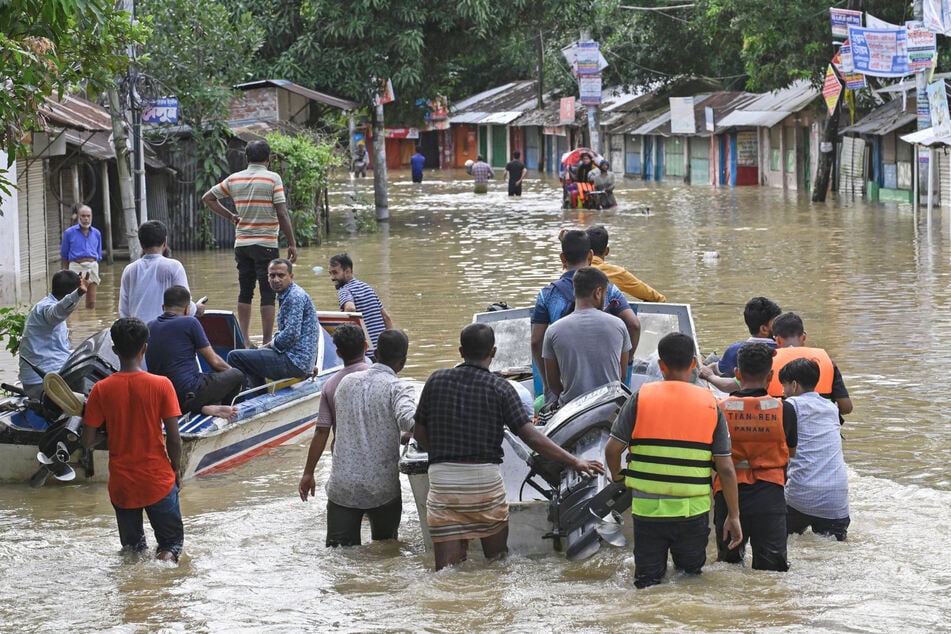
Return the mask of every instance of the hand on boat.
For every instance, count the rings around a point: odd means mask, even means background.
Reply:
[[[601,462],[593,460],[584,460],[576,459],[572,466],[577,472],[586,474],[593,477],[597,475],[605,473],[605,468]]]
[[[306,474],[302,476],[299,485],[298,490],[301,500],[305,502],[311,497],[315,495],[316,486],[316,482],[313,474]]]
[[[728,542],[728,548],[731,549],[737,548],[742,542],[743,536],[741,525],[738,517],[730,517],[728,516],[724,524],[723,531],[723,539]]]

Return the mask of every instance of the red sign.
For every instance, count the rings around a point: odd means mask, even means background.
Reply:
[[[575,97],[567,97],[561,99],[560,102],[559,119],[561,124],[567,124],[574,123],[575,119]]]
[[[838,102],[839,96],[842,91],[842,86],[837,77],[831,63],[828,67],[823,87],[822,94],[827,105],[830,116],[834,112]]]
[[[414,127],[406,128],[391,128],[387,127],[384,131],[385,138],[398,139],[419,139],[419,129]]]

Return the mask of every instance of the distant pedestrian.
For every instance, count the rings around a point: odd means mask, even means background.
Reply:
[[[164,256],[167,246],[167,227],[158,220],[149,220],[138,228],[138,238],[143,251],[142,257],[124,268],[120,284],[119,317],[137,317],[147,324],[163,314],[163,293],[171,286],[180,286],[189,289],[186,273],[182,264],[178,261]],[[205,309],[204,304],[196,305],[193,301],[189,307],[188,315],[201,316]]]
[[[297,247],[287,208],[283,183],[280,175],[267,169],[270,157],[270,149],[266,141],[253,141],[246,146],[247,169],[230,175],[203,195],[202,200],[212,212],[228,220],[235,225],[235,259],[238,272],[239,288],[237,307],[239,325],[246,345],[250,345],[250,331],[251,305],[256,281],[260,292],[263,342],[268,343],[272,336],[275,313],[275,295],[268,282],[268,267],[271,261],[278,258],[279,233],[283,232],[288,244],[288,260],[293,264],[297,257]],[[231,197],[238,212],[232,212],[221,204],[220,199]]]
[[[376,349],[379,337],[382,332],[393,327],[392,320],[373,288],[359,280],[355,279],[353,271],[353,261],[347,253],[341,253],[330,257],[328,273],[337,291],[339,305],[341,310],[347,312],[360,312],[363,316],[367,331],[370,337],[370,347],[371,351]]]
[[[415,154],[411,156],[410,161],[412,176],[412,181],[415,183],[421,183],[423,180],[423,170],[426,159],[422,152],[422,148],[418,145],[416,148]]]
[[[108,490],[115,512],[123,550],[137,553],[146,550],[142,511],[147,513],[158,543],[156,559],[177,562],[183,546],[184,533],[178,495],[182,448],[178,425],[180,410],[174,387],[169,379],[142,371],[141,364],[146,350],[149,330],[141,320],[134,318],[119,318],[110,329],[113,345],[120,361],[119,371],[96,383],[90,392],[84,414],[83,446],[89,448],[99,443],[98,430],[105,424],[108,429],[109,471]]]
[[[82,204],[77,204],[74,210],[78,223],[70,227],[64,232],[61,243],[61,269],[74,271],[89,281],[85,302],[86,308],[95,308],[97,289],[100,282],[99,263],[102,258],[102,237],[100,231],[92,226],[92,211],[89,206]]]
[[[483,156],[479,154],[475,163],[467,167],[467,172],[474,177],[474,192],[478,194],[484,194],[488,192],[488,181],[495,177],[492,167],[485,162]]]
[[[367,168],[369,161],[368,153],[363,140],[357,141],[357,143],[352,162],[352,171],[355,177],[365,177],[367,174]]]
[[[513,153],[513,159],[506,165],[505,170],[508,181],[508,196],[521,196],[522,192],[522,184],[527,173],[527,169],[524,163],[520,159],[521,153],[517,151]]]

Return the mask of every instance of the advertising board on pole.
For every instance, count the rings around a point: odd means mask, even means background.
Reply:
[[[578,42],[576,61],[577,60],[576,74],[580,76],[599,75],[601,71],[599,60],[600,54],[599,43],[594,41]]]
[[[904,26],[893,29],[873,29],[849,26],[849,38],[855,71],[861,74],[884,77],[901,77],[914,72],[909,68],[907,30]]]
[[[927,90],[928,102],[930,107],[932,128],[937,136],[947,136],[951,135],[951,115],[949,115],[949,108],[946,87],[944,80],[941,80],[928,85]]]
[[[909,62],[909,68],[913,71],[927,70],[933,67],[936,57],[936,34],[926,29],[923,22],[908,22],[906,26],[907,30],[907,50]]]
[[[842,86],[831,64],[828,65],[823,87],[822,94],[827,106],[829,114],[832,115],[838,103],[839,97],[842,91]]]
[[[575,97],[566,97],[561,99],[559,105],[559,123],[563,125],[566,124],[572,124],[575,120]]]
[[[833,37],[848,37],[848,26],[862,26],[862,11],[851,10],[835,8],[829,8],[831,27]]]
[[[696,128],[695,113],[694,109],[695,103],[694,97],[669,97],[670,111],[670,118],[671,132],[678,134],[693,134],[697,132]]]
[[[579,90],[580,102],[585,105],[601,105],[602,90],[601,77],[599,73],[598,75],[587,75],[579,77]]]

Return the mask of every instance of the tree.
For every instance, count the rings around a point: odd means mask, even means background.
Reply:
[[[196,147],[192,160],[197,162],[196,192],[199,196],[217,182],[221,175],[227,172],[226,139],[230,133],[226,125],[229,103],[233,93],[233,86],[249,78],[251,61],[263,38],[263,31],[248,11],[232,11],[222,3],[213,0],[197,3],[186,0],[138,0],[137,10],[154,26],[143,46],[144,54],[138,66],[146,77],[155,81],[147,84],[155,95],[176,96],[179,101],[179,122],[189,127]],[[204,213],[202,230],[208,244],[211,240],[210,217]]]
[[[81,87],[93,94],[105,89],[128,62],[125,52],[127,46],[142,39],[147,30],[130,22],[128,14],[115,9],[109,0],[9,0],[0,4],[0,125],[3,129],[3,142],[11,161],[25,150],[23,140],[26,134],[38,129],[38,110],[46,97]],[[0,175],[0,191],[8,194],[12,184]]]

